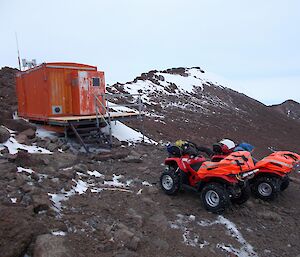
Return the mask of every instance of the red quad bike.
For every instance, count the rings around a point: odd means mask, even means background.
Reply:
[[[204,157],[200,156],[194,157],[190,155],[182,155],[178,154],[171,156],[165,160],[166,170],[161,174],[160,183],[163,191],[169,195],[176,195],[184,185],[198,192],[201,192],[201,200],[206,210],[215,213],[222,213],[231,203],[242,204],[247,201],[250,195],[250,189],[247,180],[255,174],[256,171],[250,152],[237,152],[229,155],[219,162],[215,162],[207,161]]]
[[[292,171],[299,170],[300,166],[300,155],[292,152],[286,151],[279,151],[275,152],[261,160],[256,163],[255,168],[259,170],[249,182],[253,193],[253,194],[260,199],[269,201],[275,199],[280,191],[284,191],[289,185],[289,176]]]

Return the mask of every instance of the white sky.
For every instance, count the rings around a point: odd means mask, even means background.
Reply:
[[[1,30],[0,51],[0,66],[17,66],[15,31],[18,35],[21,58],[36,58],[38,62],[69,61],[97,65],[99,69],[105,71],[107,83],[125,82],[150,69],[163,69],[182,66],[186,67],[197,66],[226,78],[230,82],[230,86],[268,104],[280,102],[290,98],[300,101],[300,53],[299,49],[300,41],[299,27],[300,21],[300,1],[296,0],[184,0],[83,0],[53,0],[49,1],[33,0],[0,0],[0,26]]]

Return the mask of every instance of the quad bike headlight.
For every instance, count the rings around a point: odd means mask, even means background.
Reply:
[[[237,174],[236,177],[238,180],[243,181],[243,180],[253,178],[254,175],[256,175],[254,174],[260,170],[258,169],[256,169],[254,170],[242,173]]]
[[[300,172],[300,162],[296,162],[298,163],[294,164],[293,169],[293,171]]]

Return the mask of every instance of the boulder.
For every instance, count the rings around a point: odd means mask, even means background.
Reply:
[[[127,248],[133,251],[136,251],[138,247],[141,240],[139,237],[138,237],[124,225],[122,227],[115,232],[114,237],[116,241],[117,242],[121,245],[123,245]]]
[[[139,237],[135,236],[125,245],[128,249],[129,249],[133,251],[135,251],[138,249],[139,243],[140,245],[141,239]]]
[[[139,157],[132,155],[130,155],[128,156],[122,160],[123,162],[128,163],[141,163],[142,161],[143,160]]]
[[[16,165],[12,164],[14,163],[7,162],[3,162],[5,163],[0,163],[0,174],[1,180],[13,180],[11,179],[15,178],[17,169]]]
[[[124,159],[123,160],[124,162],[131,163],[141,163],[142,161],[142,155],[137,152],[133,150],[132,150],[128,156]]]
[[[42,171],[42,173],[47,174],[45,175],[57,176],[57,170],[56,168],[49,165],[45,167],[44,167]]]
[[[48,210],[52,204],[51,203],[50,199],[49,199],[48,195],[44,194],[36,194],[38,195],[33,195],[32,197],[34,212],[37,213],[41,211]]]
[[[76,174],[76,172],[72,169],[68,169],[70,170],[61,170],[59,171],[57,176],[59,177],[57,178],[69,180],[70,178],[70,180],[75,178]]]
[[[33,257],[70,257],[72,256],[70,252],[68,250],[65,245],[65,238],[60,236],[56,236],[48,234],[44,234],[37,237],[35,244]]]
[[[20,151],[15,155],[16,157],[14,161],[16,165],[24,167],[32,167],[44,165],[43,157],[44,158],[45,158],[43,154],[31,154],[27,152],[23,151]]]
[[[137,227],[141,228],[143,225],[144,221],[142,216],[138,214],[137,213],[134,209],[130,208],[129,207],[128,212],[126,215],[127,218],[133,221],[133,223],[137,225]]]
[[[57,143],[58,141],[58,137],[52,137],[54,138],[50,138],[51,143]]]
[[[15,207],[6,207],[0,206],[1,211],[0,220],[0,252],[2,257],[6,257],[23,256],[27,249],[30,244],[33,237],[34,224],[31,216],[29,212],[25,208]]]
[[[13,182],[16,187],[20,187],[24,185],[26,181],[27,179],[28,181],[28,177],[24,174],[20,173],[16,173],[18,174],[15,174],[16,180],[14,181]]]
[[[25,130],[20,133],[20,134],[25,135],[30,139],[31,139],[35,138],[36,132],[34,129],[30,128],[29,128]]]
[[[14,130],[18,132],[20,132],[24,131],[28,129],[31,129],[36,130],[36,127],[32,124],[22,119],[17,120],[7,119],[5,120],[3,120],[3,124],[10,129]]]
[[[68,144],[64,144],[61,146],[61,150],[64,151],[68,150],[70,147]]]
[[[0,143],[5,143],[10,137],[10,132],[5,128],[1,126],[0,127]]]
[[[47,146],[47,149],[52,152],[58,149],[59,146],[57,144],[53,143],[49,143]]]
[[[88,167],[84,164],[80,164],[82,163],[75,165],[73,168],[75,171],[85,173],[88,169]]]
[[[63,153],[55,152],[52,156],[55,161],[55,165],[57,168],[58,169],[65,168],[73,166],[77,161],[78,163],[78,156],[74,155],[75,154]]]
[[[19,134],[15,137],[17,141],[17,142],[21,144],[25,144],[27,145],[29,144],[29,140],[27,136],[23,134]]]

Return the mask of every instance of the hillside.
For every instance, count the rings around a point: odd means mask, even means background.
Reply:
[[[220,139],[226,137],[233,138],[236,142],[243,141],[248,141],[255,145],[257,149],[256,153],[260,156],[268,153],[270,149],[288,149],[295,150],[299,149],[300,140],[299,136],[299,124],[284,115],[278,115],[278,113],[259,102],[245,95],[218,84],[215,80],[214,76],[206,73],[198,67],[193,68],[177,68],[160,71],[152,71],[142,74],[132,81],[124,84],[117,83],[108,88],[108,91],[114,93],[122,92],[143,94],[143,100],[146,105],[147,117],[145,123],[146,132],[156,140],[173,141],[177,139],[188,139],[208,146]]]

